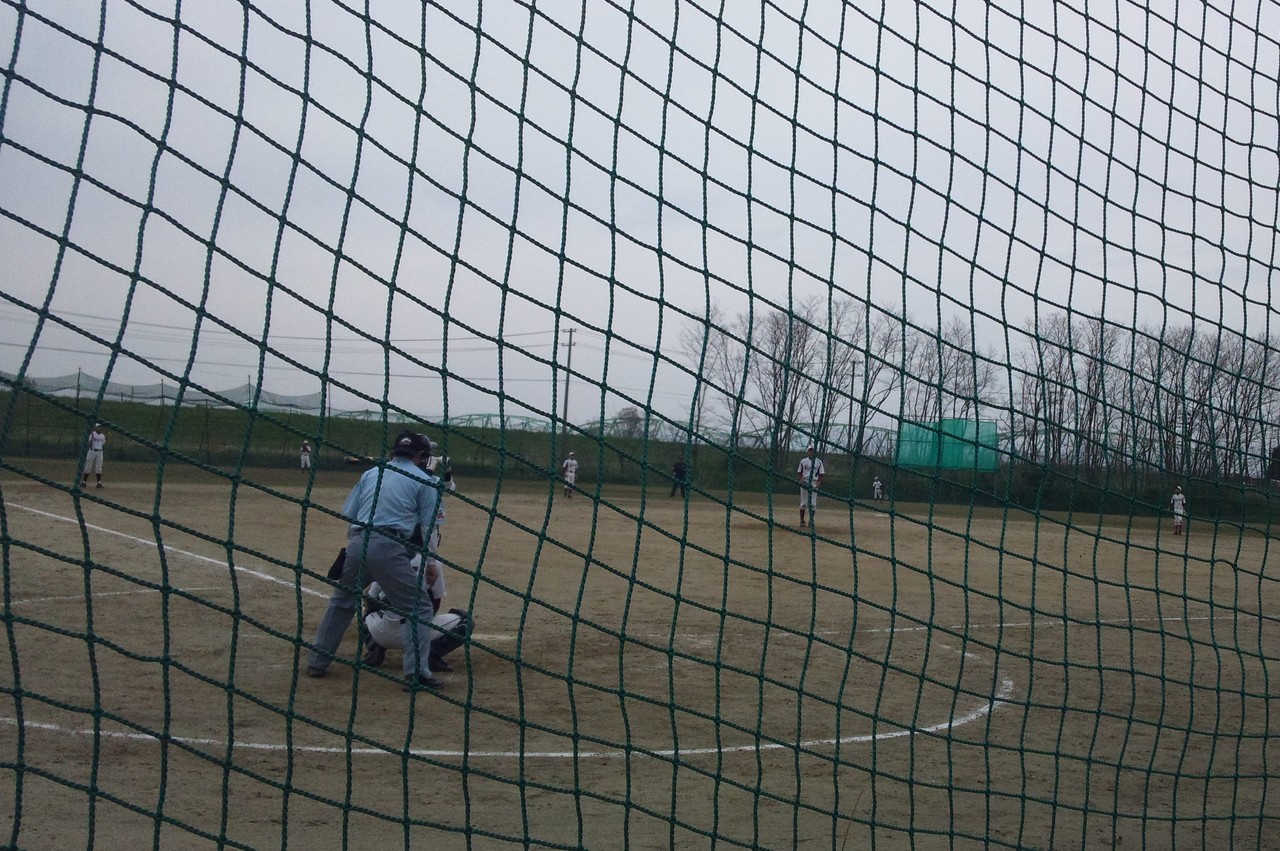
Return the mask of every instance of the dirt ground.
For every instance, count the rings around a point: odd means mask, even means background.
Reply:
[[[471,609],[478,625],[440,696],[403,693],[397,652],[381,670],[349,664],[359,654],[354,627],[327,679],[306,678],[304,652],[327,602],[323,575],[345,535],[335,514],[359,472],[246,471],[241,484],[174,463],[164,470],[108,464],[106,489],[74,494],[65,465],[10,460],[0,479],[3,500],[4,642],[11,662],[0,675],[0,843],[25,848],[345,847],[830,848],[1280,848],[1277,737],[1268,720],[1280,646],[1275,576],[1265,535],[1194,521],[1188,537],[1173,537],[1170,522],[907,504],[823,501],[816,530],[797,527],[796,494],[669,498],[666,491],[611,488],[565,498],[551,485],[466,480],[450,503],[442,553],[450,563],[448,605]]]

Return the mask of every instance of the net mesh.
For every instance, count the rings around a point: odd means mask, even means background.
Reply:
[[[1277,739],[1270,730],[1272,660],[1280,651],[1271,550],[1280,407],[1274,339],[1280,126],[1280,7],[1275,2],[1023,5],[838,2],[564,4],[103,0],[95,4],[0,0],[0,417],[4,673],[0,675],[0,835],[7,847],[812,847],[1275,848]],[[343,505],[362,470],[385,468],[389,442],[403,429],[428,432],[455,478],[437,548],[454,614],[438,690],[402,692],[399,649],[376,661],[365,629],[349,628],[324,678],[308,677],[308,659],[350,522]]]

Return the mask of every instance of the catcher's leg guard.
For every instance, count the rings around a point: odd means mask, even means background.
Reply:
[[[473,631],[474,623],[470,614],[466,611],[455,608],[433,620],[436,630],[432,645],[432,656],[443,657],[459,647],[469,639]]]

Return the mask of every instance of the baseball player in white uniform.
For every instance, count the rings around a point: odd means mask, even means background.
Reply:
[[[96,488],[103,488],[102,477],[103,459],[106,436],[102,429],[101,423],[95,423],[87,442],[87,449],[84,466],[82,487],[88,487],[88,481],[90,473],[96,474]]]
[[[825,476],[825,467],[822,460],[816,457],[816,449],[814,445],[809,445],[806,456],[802,457],[797,469],[797,473],[800,484],[800,501],[799,514],[801,527],[806,526],[806,510],[812,518],[816,513],[816,504],[817,492],[820,487]]]
[[[372,667],[381,667],[388,649],[403,650],[404,616],[384,608],[385,596],[377,582],[373,582],[366,591],[366,613],[363,621],[368,637],[369,649],[362,663]],[[429,662],[432,672],[447,672],[453,670],[444,657],[465,642],[473,631],[474,623],[470,613],[454,607],[447,612],[435,614],[432,619],[433,637]]]
[[[884,499],[883,490],[883,484],[880,478],[878,476],[873,479],[873,500],[880,501]]]
[[[572,487],[576,482],[576,476],[578,468],[578,462],[574,452],[571,450],[562,465],[562,471],[564,482],[564,492],[567,497],[572,497]]]
[[[312,450],[309,441],[304,440],[300,449],[300,466],[302,470],[311,469],[311,456]]]
[[[1170,501],[1174,520],[1174,534],[1179,536],[1183,534],[1185,520],[1187,512],[1187,505],[1186,498],[1180,486],[1176,486]]]

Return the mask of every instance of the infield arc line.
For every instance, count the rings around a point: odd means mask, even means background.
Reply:
[[[405,750],[389,748],[289,745],[267,742],[233,742],[232,747],[241,750],[362,756],[407,756],[430,758],[511,758],[534,759],[619,758],[630,756],[677,757],[804,749],[884,741],[908,736],[952,730],[986,717],[1008,702],[1016,687],[1011,678],[1002,675],[1001,689],[989,701],[970,711],[935,724],[917,728],[901,728],[884,732],[788,743],[784,742],[752,743],[732,746],[649,750],[641,747],[627,750],[513,751],[425,749],[413,748]],[[158,735],[134,732],[75,729],[47,722],[25,721],[22,728],[80,736],[94,736],[129,741],[162,741]],[[164,740],[194,747],[203,746],[226,748],[228,743],[219,739],[170,735]],[[17,726],[16,718],[0,718],[0,723]]]
[[[629,756],[676,757],[802,749],[890,740],[908,736],[952,730],[986,717],[1008,702],[1016,687],[1011,678],[1001,675],[1001,687],[990,700],[970,711],[935,724],[917,728],[900,728],[884,732],[788,743],[783,742],[751,743],[726,747],[659,749],[548,751],[463,751],[440,749],[401,749],[364,747],[356,748],[282,744],[269,742],[233,742],[232,747],[242,750],[323,754],[349,754],[353,756],[408,756],[434,758],[514,758],[535,759],[620,758]],[[130,741],[161,741],[161,737],[152,734],[120,731],[74,729],[47,722],[23,721],[22,728],[80,736],[93,736]],[[232,564],[233,569],[266,581],[300,589],[305,593],[323,597],[322,593],[259,571]],[[228,747],[225,740],[170,735],[164,740],[191,746]],[[150,546],[157,542],[85,522],[84,527]],[[225,567],[225,562],[162,543],[166,551]],[[78,520],[22,505],[9,505],[54,520],[79,524]],[[17,718],[0,718],[0,723],[18,727]]]

